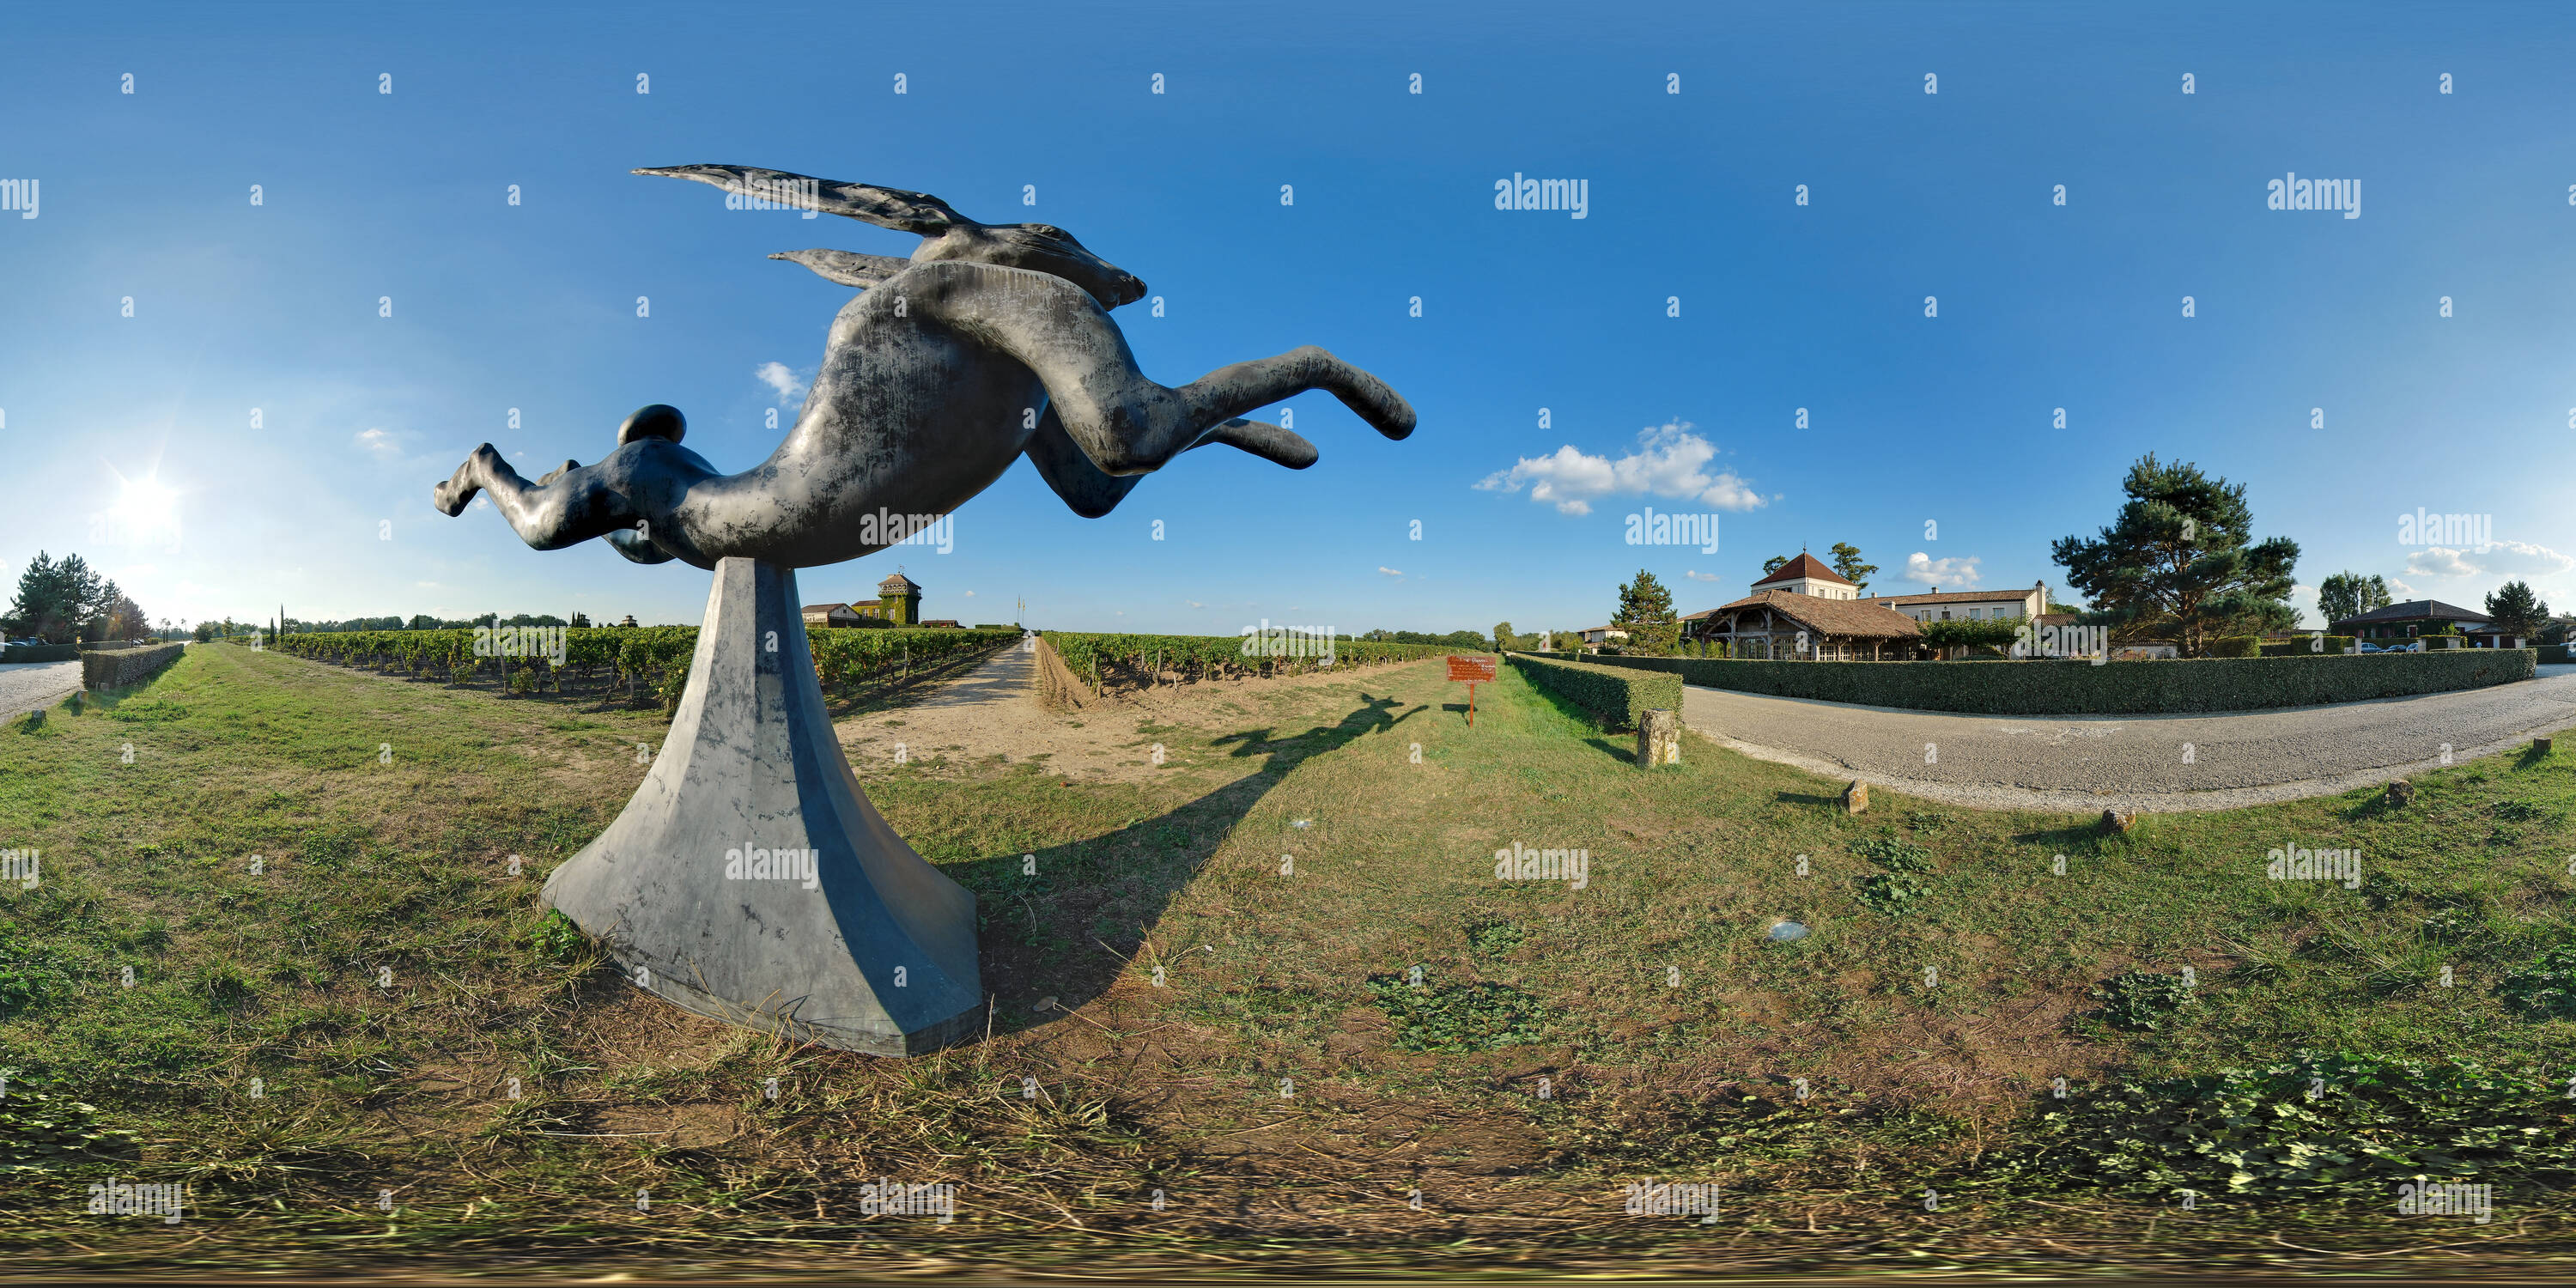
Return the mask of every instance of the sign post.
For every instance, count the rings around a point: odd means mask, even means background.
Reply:
[[[1474,709],[1474,685],[1479,682],[1493,682],[1496,678],[1496,659],[1489,656],[1466,656],[1450,655],[1446,658],[1449,681],[1465,681],[1468,685],[1468,725],[1472,728]]]

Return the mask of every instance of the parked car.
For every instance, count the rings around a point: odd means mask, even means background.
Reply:
[[[2423,652],[2425,647],[2425,642],[2421,638],[2385,645],[2375,645],[2365,640],[2356,642],[2356,652],[2363,653]]]

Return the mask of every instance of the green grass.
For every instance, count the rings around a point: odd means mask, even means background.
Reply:
[[[102,1158],[0,1178],[1,1242],[28,1264],[101,1248],[119,1265],[437,1264],[430,1255],[649,1265],[683,1247],[694,1263],[788,1268],[852,1249],[994,1267],[1236,1261],[1391,1267],[1431,1253],[1462,1264],[1706,1264],[1701,1228],[1618,1217],[1625,1180],[1720,1181],[1735,1228],[1769,1232],[1754,1265],[2049,1261],[2036,1236],[2147,1258],[2288,1256],[2269,1237],[2360,1252],[2470,1237],[2398,1222],[2389,1196],[2300,1199],[2295,1176],[2174,1212],[2172,1195],[2112,1186],[2106,1157],[2190,1185],[2191,1169],[2108,1142],[2120,1113],[2168,1114],[2186,1142],[2203,1104],[2278,1103],[2273,1069],[2350,1052],[2386,1091],[2370,1114],[2315,1126],[2395,1145],[2487,1115],[2548,1138],[2499,1187],[2498,1257],[2566,1243],[2565,1102],[2533,1099],[2570,1076],[2576,757],[2498,757],[2425,776],[2403,810],[2367,791],[2230,813],[2150,816],[2124,836],[2072,816],[1942,810],[1884,793],[1867,815],[1842,814],[1830,783],[1685,737],[1684,764],[1641,773],[1629,747],[1509,671],[1479,690],[1474,728],[1436,662],[1328,681],[1218,687],[1156,718],[1171,766],[1089,786],[990,761],[861,769],[872,800],[920,851],[979,894],[994,1040],[908,1064],[777,1045],[638,996],[534,907],[541,880],[621,808],[664,730],[658,715],[500,700],[239,649],[195,649],[152,684],[0,730],[0,847],[43,851],[39,888],[0,887],[0,1057],[42,1095],[0,1150],[93,1139]],[[193,1229],[85,1216],[80,1188],[109,1174],[192,1184]],[[954,1227],[860,1218],[854,1186],[879,1176],[966,1184]],[[2265,851],[2286,844],[2363,852],[2365,887],[2265,880]],[[1497,849],[1587,850],[1587,882],[1496,880]],[[1929,1185],[1960,1197],[1935,1217],[1916,1198]],[[1766,939],[1780,917],[1811,927],[1803,941]]]

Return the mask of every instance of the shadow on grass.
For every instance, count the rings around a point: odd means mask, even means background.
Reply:
[[[2014,834],[2012,838],[2015,842],[2064,852],[2071,855],[2127,854],[2132,848],[2132,835],[2105,830],[2097,818],[2061,827],[2032,830]]]
[[[1809,805],[1841,807],[1841,800],[1839,796],[1787,791],[1779,791],[1774,794],[1775,803],[1795,805]]]
[[[1617,731],[1604,728],[1604,723],[1590,712],[1542,686],[1525,682],[1523,686],[1527,693],[1585,729],[1595,731],[1585,742],[1608,753],[1624,763],[1635,764],[1636,756],[1633,746],[1623,748],[1613,740]]]
[[[1429,709],[1363,693],[1361,705],[1334,723],[1284,735],[1269,727],[1220,737],[1215,745],[1233,744],[1232,758],[1264,760],[1255,771],[1168,812],[1091,838],[1037,851],[943,866],[943,871],[976,894],[984,923],[978,959],[988,991],[996,996],[993,1032],[1000,1034],[1056,1021],[1109,989],[1168,905],[1261,799],[1299,764],[1370,734],[1384,732]],[[1033,1013],[1029,1002],[1047,995],[1058,999],[1057,1011]],[[1115,924],[1102,924],[1113,908]],[[1026,872],[1033,856],[1037,874]]]

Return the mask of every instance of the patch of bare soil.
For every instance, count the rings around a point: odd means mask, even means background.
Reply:
[[[898,746],[910,763],[942,759],[962,765],[1028,764],[1070,781],[1147,781],[1169,776],[1156,773],[1150,757],[1155,741],[1172,742],[1168,729],[1176,725],[1198,726],[1229,715],[1256,715],[1271,702],[1300,699],[1307,690],[1351,683],[1350,672],[1332,672],[1275,679],[1220,680],[1136,691],[1070,714],[1050,711],[1038,702],[1034,656],[1008,648],[969,674],[835,721],[840,742],[860,772],[894,765]],[[1259,767],[1256,759],[1239,762],[1243,773]]]

